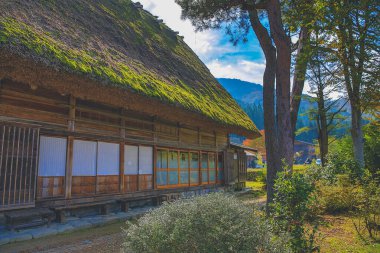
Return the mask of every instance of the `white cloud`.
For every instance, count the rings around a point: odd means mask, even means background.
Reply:
[[[195,32],[194,28],[189,20],[181,20],[181,10],[180,6],[176,4],[174,0],[137,0],[145,7],[143,8],[162,19],[170,28],[178,32],[183,36],[185,41],[208,67],[215,77],[236,78],[261,84],[265,65],[261,63],[262,59],[257,59],[257,61],[249,61],[242,59],[237,59],[231,56],[227,57],[222,60],[223,56],[230,53],[244,53],[241,48],[238,48],[229,43],[221,43],[224,35],[223,32],[210,30],[199,32]],[[255,50],[261,50],[257,48]]]
[[[264,70],[265,68],[265,63],[258,63],[250,61],[244,60],[239,60],[234,63],[228,63],[222,62],[218,60],[214,60],[207,65],[214,76],[222,78],[235,78],[240,79],[246,81],[262,84]]]
[[[159,1],[155,0],[139,0],[146,10],[157,16],[163,20],[165,24],[175,31],[177,31],[183,36],[185,41],[195,52],[203,61],[209,60],[212,55],[216,55],[221,52],[221,49],[216,46],[220,38],[217,32],[213,31],[208,31],[196,32],[190,21],[181,19],[181,10],[180,6],[175,3],[174,0],[163,0]]]

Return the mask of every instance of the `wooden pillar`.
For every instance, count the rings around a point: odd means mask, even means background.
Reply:
[[[125,124],[126,126],[125,121],[125,117],[126,113],[124,109],[122,107],[120,114],[120,137],[123,139],[125,139],[126,135]]]
[[[124,142],[120,142],[119,162],[119,168],[120,172],[119,177],[119,189],[121,193],[124,193],[125,186],[124,183],[125,182],[124,177],[124,158],[125,160],[124,154],[125,146]]]
[[[200,129],[199,126],[197,130],[198,132],[198,145],[201,145],[201,136]]]
[[[177,132],[178,136],[177,140],[178,144],[177,142],[177,147],[178,147],[182,146],[180,145],[181,141],[181,135],[180,131],[181,131],[180,123],[177,123]]]
[[[214,137],[214,145],[216,149],[217,147],[217,135],[216,131],[213,131]]]
[[[69,101],[69,114],[68,127],[68,131],[74,132],[75,130],[75,126],[76,102],[76,98],[71,95],[70,94]]]
[[[67,141],[67,152],[66,163],[65,184],[65,198],[70,200],[71,196],[72,177],[73,157],[73,151],[74,137],[72,136],[68,136]],[[68,127],[68,131],[73,132],[75,131],[76,103],[76,98],[71,95],[70,94],[69,101],[69,114]]]
[[[157,179],[157,165],[156,167],[157,161],[157,147],[158,146],[154,145],[153,150],[153,174],[152,179],[153,177],[152,187],[153,189],[157,189],[156,181]]]
[[[120,112],[120,138],[124,140],[122,141],[120,142],[119,155],[119,191],[122,193],[124,193],[125,188],[124,171],[125,151],[125,145],[124,141],[126,135],[125,124],[125,117],[124,119],[125,114],[126,114],[124,109],[122,108]]]
[[[70,200],[71,196],[72,176],[73,160],[73,150],[74,138],[73,136],[69,136],[67,140],[67,157],[66,164],[65,183],[65,198]]]

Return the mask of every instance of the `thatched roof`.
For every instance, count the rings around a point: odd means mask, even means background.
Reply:
[[[148,12],[138,7],[129,0],[61,0],[1,0],[0,5],[0,52],[7,52],[43,65],[58,72],[63,72],[89,79],[101,86],[107,86],[158,100],[164,103],[204,116],[238,131],[256,135],[257,130],[254,124],[233,99],[211,74],[207,68],[190,48],[183,42],[182,38]]]

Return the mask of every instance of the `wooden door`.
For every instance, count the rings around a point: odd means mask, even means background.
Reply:
[[[37,169],[38,146],[39,140],[39,128],[33,126],[0,122],[0,211],[5,210],[22,208],[35,206],[35,196]]]

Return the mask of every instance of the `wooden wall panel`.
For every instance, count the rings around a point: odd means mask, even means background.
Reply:
[[[137,184],[138,176],[136,175],[125,175],[124,178],[124,191],[127,192],[136,192],[137,190]]]
[[[64,181],[65,177],[61,176],[59,177],[38,177],[37,192],[37,198],[43,198],[60,197],[64,196]]]
[[[117,175],[113,176],[97,176],[97,194],[114,193],[118,193],[119,191],[119,176]]]
[[[69,108],[67,96],[62,96],[54,92],[44,89],[31,90],[29,86],[11,82],[12,81],[3,81],[0,97],[0,115],[10,117],[21,118],[33,122],[45,123],[50,126],[50,124],[56,128],[64,129],[64,126],[67,124]]]
[[[190,144],[195,145],[199,144],[198,143],[198,131],[184,128],[181,128],[180,135],[180,139],[182,143]]]
[[[153,177],[154,176],[145,174],[146,175],[139,175],[139,182],[138,180],[139,186],[139,190],[141,191],[145,190],[149,190],[153,189]]]
[[[215,135],[213,134],[205,133],[201,133],[201,145],[204,146],[211,147],[215,147]]]
[[[72,179],[72,187],[71,192],[72,196],[90,196],[95,194],[96,190],[96,176],[73,176]]]

